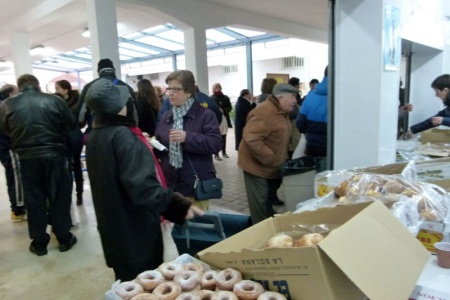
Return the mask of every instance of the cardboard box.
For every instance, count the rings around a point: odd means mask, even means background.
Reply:
[[[267,289],[280,292],[292,300],[316,300],[365,299],[365,295],[372,300],[401,299],[408,299],[430,254],[408,231],[380,201],[333,207],[293,214],[278,215],[265,220],[217,244],[198,253],[199,259],[217,268],[236,268],[243,273],[244,278],[259,281]],[[264,242],[277,233],[293,231],[300,224],[333,224],[340,225],[315,247],[289,248],[271,248],[263,249]]]
[[[420,133],[420,137],[419,140],[421,143],[425,143],[432,142],[430,143],[437,142],[450,142],[450,130],[446,129],[443,129],[434,128],[427,130]]]

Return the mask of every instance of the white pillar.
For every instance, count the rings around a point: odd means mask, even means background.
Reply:
[[[24,74],[32,74],[32,60],[29,52],[30,52],[29,34],[26,32],[14,32],[11,36],[12,53],[12,57],[14,65],[15,76],[17,80],[17,78]]]
[[[209,94],[208,79],[207,51],[206,40],[206,32],[205,28],[200,28],[196,27],[184,30],[185,58],[186,64],[186,69],[192,71],[195,77],[197,84],[202,92]]]
[[[118,45],[117,17],[116,14],[116,0],[86,0],[88,20],[88,26],[90,33],[92,57],[92,65],[94,78],[98,77],[97,70],[97,64],[100,59],[108,58],[112,60],[115,68],[117,77],[121,79],[121,69]]]
[[[371,166],[395,162],[397,123],[398,119],[399,71],[389,71],[385,70],[383,58],[383,32],[385,16],[385,2],[400,9],[400,1],[346,0],[336,0],[336,24],[335,67],[335,80],[334,93],[335,97],[334,126],[334,169],[350,168],[361,166]],[[399,47],[395,51],[402,51]]]

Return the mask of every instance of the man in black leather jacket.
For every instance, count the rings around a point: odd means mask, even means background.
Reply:
[[[34,75],[26,74],[19,77],[17,82],[20,93],[4,101],[0,106],[0,131],[11,137],[12,149],[18,156],[20,161],[20,172],[23,185],[25,204],[27,210],[29,235],[32,241],[28,250],[39,256],[47,254],[47,246],[51,236],[45,232],[49,220],[47,213],[51,216],[50,223],[59,243],[59,252],[69,251],[76,242],[76,238],[70,231],[72,224],[70,213],[72,186],[72,180],[68,158],[69,154],[71,136],[78,128],[74,117],[66,103],[56,96],[40,92],[39,80]]]

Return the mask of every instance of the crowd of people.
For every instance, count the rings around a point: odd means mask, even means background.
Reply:
[[[234,109],[229,97],[223,93],[221,83],[213,84],[210,97],[201,92],[196,84],[194,74],[187,70],[178,70],[168,74],[165,87],[154,86],[149,79],[139,79],[136,92],[126,83],[117,78],[112,60],[103,59],[98,62],[98,78],[86,84],[79,94],[67,80],[56,81],[54,95],[41,91],[39,80],[29,73],[18,77],[17,85],[4,85],[0,91],[0,157],[5,170],[11,207],[11,218],[15,222],[27,219],[30,242],[29,251],[38,256],[46,255],[51,236],[47,230],[49,225],[59,244],[59,252],[69,251],[77,242],[77,237],[70,231],[73,226],[70,210],[72,203],[83,206],[83,171],[80,157],[85,146],[87,170],[100,237],[107,265],[113,269],[117,279],[130,280],[142,271],[154,268],[163,262],[163,244],[160,224],[165,220],[180,224],[209,210],[209,201],[196,199],[194,189],[199,179],[205,180],[217,177],[214,160],[227,159],[227,132],[234,127],[239,166],[243,171],[247,199],[253,224],[274,215],[273,205],[284,204],[275,195],[280,183],[279,166],[289,158],[289,145],[298,135],[295,120],[310,121],[308,112],[302,109],[312,95],[303,99],[299,93],[300,80],[294,77],[287,83],[278,83],[272,77],[262,80],[260,96],[254,96],[250,89],[241,90]],[[156,150],[150,145],[148,137],[154,137],[167,150]],[[301,128],[308,141],[313,131],[307,126]],[[326,78],[314,89],[322,92],[321,85],[326,86]],[[72,199],[74,185],[76,198]],[[230,113],[235,109],[234,120]]]

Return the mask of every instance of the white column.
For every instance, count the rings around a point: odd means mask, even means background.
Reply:
[[[117,17],[116,14],[116,0],[86,0],[88,20],[88,26],[90,33],[92,56],[92,60],[93,74],[94,78],[98,77],[97,70],[97,64],[100,59],[108,58],[112,60],[115,68],[117,77],[121,79],[121,69],[118,45]]]
[[[29,52],[30,52],[29,34],[26,32],[15,32],[11,35],[12,55],[14,66],[15,75],[16,79],[24,74],[32,74],[32,60]]]
[[[184,30],[185,57],[186,63],[186,69],[192,71],[195,77],[197,84],[202,92],[209,94],[208,79],[207,53],[206,38],[206,32],[205,28],[200,28],[196,27]]]
[[[399,71],[388,71],[384,69],[383,54],[383,32],[385,16],[385,2],[401,9],[399,1],[347,0],[336,0],[336,9],[335,83],[334,90],[335,100],[334,125],[334,169],[379,165],[395,162],[397,125],[398,117]],[[402,51],[398,47],[395,51]]]

